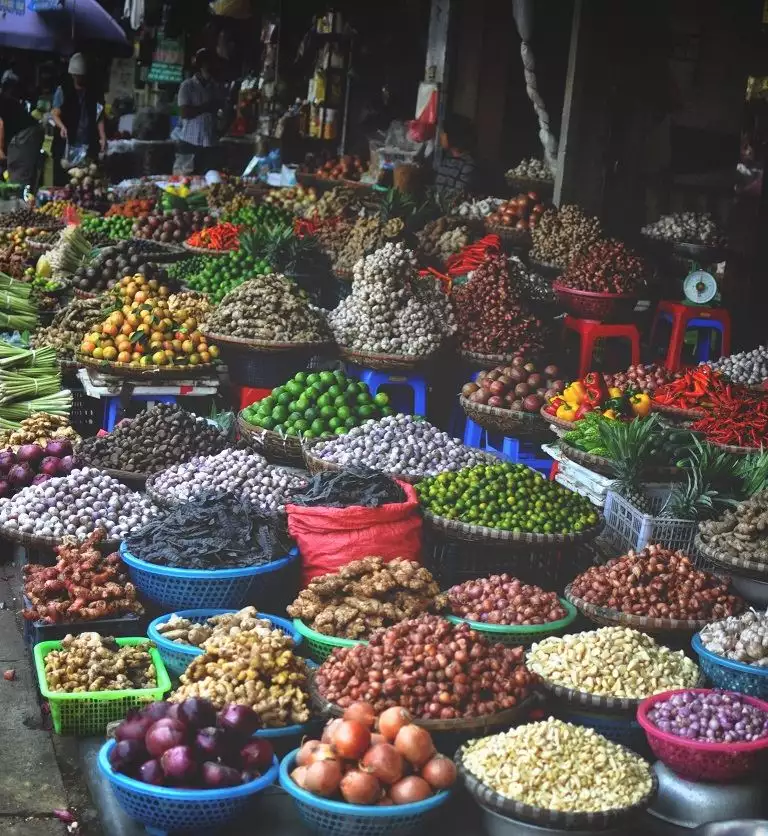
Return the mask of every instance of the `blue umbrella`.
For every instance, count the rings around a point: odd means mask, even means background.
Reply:
[[[0,0],[0,47],[9,47],[69,54],[84,42],[101,41],[116,45],[118,54],[130,54],[130,46],[120,25],[94,0],[61,0],[59,7],[52,11],[38,12],[30,10],[29,4],[20,0]]]

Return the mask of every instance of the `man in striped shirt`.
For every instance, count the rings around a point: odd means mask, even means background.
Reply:
[[[177,155],[174,171],[178,173],[196,173],[201,174],[214,166],[216,139],[216,115],[220,105],[220,92],[212,74],[213,55],[208,49],[201,49],[196,54],[194,60],[196,73],[179,86],[178,101],[181,119],[181,126],[177,136]],[[185,171],[176,171],[183,168],[192,169]]]
[[[476,185],[476,162],[471,152],[474,147],[474,129],[470,120],[460,115],[450,114],[445,119],[440,138],[442,154],[435,176],[435,187],[444,199],[455,202],[472,193]]]

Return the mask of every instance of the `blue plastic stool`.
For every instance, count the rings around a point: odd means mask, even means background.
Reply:
[[[114,428],[116,424],[120,405],[120,395],[106,396],[104,428],[107,432],[111,432]],[[151,395],[132,395],[130,400],[151,403],[177,404],[177,396]]]
[[[391,386],[400,389],[410,389],[413,406],[412,410],[405,407],[401,398],[396,397],[396,411],[415,415],[426,416],[427,412],[427,394],[428,388],[426,380],[419,374],[401,374],[385,371],[367,369],[350,365],[347,372],[355,376],[366,385],[374,396],[383,386]]]
[[[721,347],[723,344],[725,330],[723,322],[713,319],[691,319],[686,324],[686,329],[697,329],[696,358],[697,363],[709,362],[711,354],[711,341],[709,333],[704,334],[703,332],[715,331],[719,333]],[[659,312],[659,319],[668,322],[671,326],[673,322],[673,316],[665,312]]]
[[[467,419],[463,441],[465,445],[479,448],[513,464],[522,464],[548,476],[552,465],[552,460],[547,456],[537,456],[529,449],[521,449],[522,445],[519,439],[489,433],[471,419]],[[497,439],[501,440],[500,447]]]

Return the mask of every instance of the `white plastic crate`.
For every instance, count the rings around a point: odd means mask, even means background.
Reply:
[[[698,522],[679,519],[661,519],[653,515],[660,513],[671,492],[670,486],[645,486],[645,492],[649,497],[652,513],[647,514],[640,511],[626,499],[613,491],[609,490],[606,499],[604,514],[606,523],[603,535],[622,554],[630,549],[639,550],[650,544],[659,544],[674,550],[681,550],[690,556],[694,556],[694,539],[698,531]]]

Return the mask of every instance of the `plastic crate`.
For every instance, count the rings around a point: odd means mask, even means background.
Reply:
[[[159,652],[152,646],[149,651],[156,670],[157,684],[156,688],[77,693],[63,693],[52,691],[48,688],[45,670],[45,658],[50,652],[61,649],[61,641],[48,641],[36,645],[34,649],[34,659],[40,692],[49,704],[54,730],[57,734],[83,736],[104,735],[107,723],[124,719],[130,709],[163,699],[164,694],[171,689],[171,682]],[[149,643],[146,638],[116,638],[117,646],[132,646]]]
[[[662,519],[653,515],[660,513],[670,493],[670,488],[650,488],[646,490],[650,500],[652,514],[642,513],[628,500],[611,490],[607,493],[604,513],[605,521],[604,538],[610,541],[614,547],[624,554],[628,549],[640,550],[650,543],[662,545],[673,550],[680,550],[689,555],[694,556],[694,540],[698,530],[698,521],[675,519]]]
[[[279,775],[280,785],[294,800],[301,819],[310,830],[324,836],[411,836],[418,833],[428,833],[427,826],[432,812],[445,803],[450,796],[450,791],[442,791],[423,801],[410,804],[394,806],[378,806],[356,805],[321,798],[301,789],[290,777],[298,749],[287,755],[281,762]]]
[[[67,634],[76,634],[82,632],[96,632],[103,636],[120,637],[131,637],[143,632],[143,619],[135,614],[128,614],[120,617],[96,619],[88,621],[68,622],[49,624],[42,621],[33,621],[23,618],[23,637],[26,645],[33,646],[42,642],[62,640]],[[28,600],[23,598],[25,610],[31,606]]]
[[[293,626],[298,634],[305,638],[310,657],[314,661],[321,663],[337,648],[344,647],[351,647],[361,644],[367,644],[367,641],[328,636],[312,629],[300,619],[293,619]]]
[[[114,771],[109,764],[109,753],[116,742],[108,741],[100,749],[98,757],[98,767],[111,786],[117,801],[129,817],[143,824],[149,833],[158,836],[163,834],[192,832],[213,834],[229,832],[225,827],[250,810],[255,796],[277,780],[279,769],[277,757],[265,774],[251,782],[230,788],[197,790],[162,787],[146,784]]]
[[[96,435],[101,428],[104,416],[104,405],[100,399],[88,396],[83,389],[73,388],[72,393],[72,405],[70,413],[70,422],[74,429],[83,437],[90,437]]]
[[[213,616],[238,612],[234,609],[195,609],[193,610],[184,610],[158,617],[149,624],[147,634],[150,640],[156,644],[167,670],[171,676],[178,677],[183,673],[195,657],[203,654],[202,648],[187,644],[180,644],[167,639],[157,629],[160,624],[164,624],[174,615],[187,619],[195,623],[202,623]],[[302,643],[302,638],[290,620],[259,612],[259,617],[270,622],[289,636],[295,647]]]
[[[131,554],[124,543],[120,544],[120,554],[128,570],[131,580],[142,597],[149,600],[162,611],[167,612],[188,609],[238,609],[252,604],[259,609],[277,609],[294,599],[298,585],[298,549],[292,549],[287,556],[263,565],[240,569],[214,570],[193,570],[172,568],[149,563]]]

